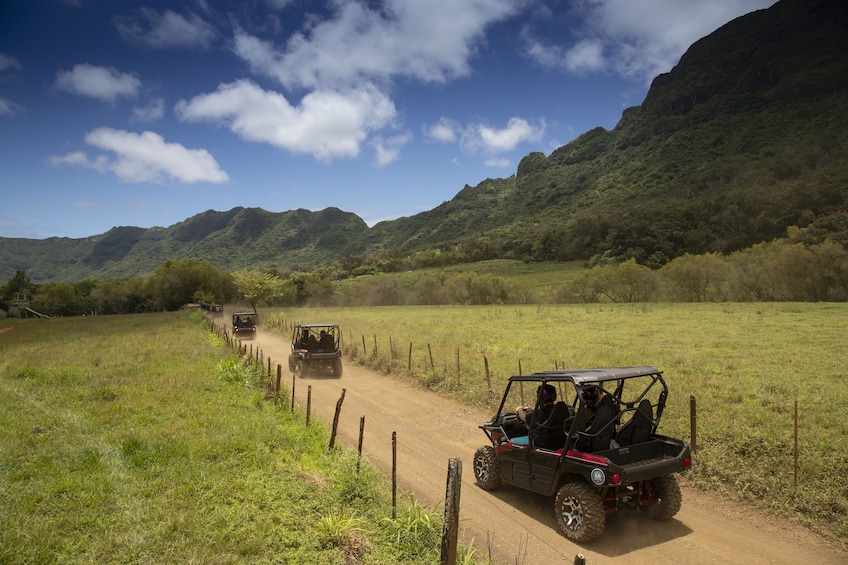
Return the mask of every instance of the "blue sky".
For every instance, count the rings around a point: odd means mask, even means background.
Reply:
[[[740,15],[770,6],[775,0],[196,0],[184,1],[8,0],[0,8],[0,238],[86,237],[101,234],[116,226],[169,226],[209,209],[224,211],[240,205],[278,212],[300,208],[318,210],[332,206],[360,215],[369,225],[435,208],[468,185],[513,175],[520,159],[534,150],[547,154],[597,125],[612,130],[624,109],[641,103],[654,76],[670,70],[692,43]]]

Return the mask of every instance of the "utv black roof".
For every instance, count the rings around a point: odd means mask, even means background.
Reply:
[[[605,382],[629,378],[661,374],[662,372],[651,366],[632,366],[627,367],[592,368],[582,369],[567,369],[539,372],[524,376],[513,376],[508,380],[516,382],[538,382],[542,381],[561,382],[565,381],[577,384]]]

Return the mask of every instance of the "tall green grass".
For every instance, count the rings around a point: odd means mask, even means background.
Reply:
[[[357,474],[356,455],[345,448],[328,452],[328,431],[320,425],[305,426],[304,415],[266,401],[262,374],[226,349],[220,339],[204,329],[202,316],[173,313],[124,316],[106,316],[2,323],[0,330],[15,325],[0,336],[0,563],[376,563],[433,563],[438,561],[439,545],[398,543],[394,539],[403,524],[391,520],[390,489],[378,471],[364,463]],[[432,512],[433,531],[441,532],[440,516]]]
[[[347,358],[412,381],[473,406],[495,411],[506,377],[547,369],[648,364],[663,370],[671,391],[660,432],[690,439],[690,396],[697,404],[697,450],[688,479],[701,486],[735,494],[766,510],[795,519],[848,543],[848,492],[845,481],[848,459],[848,366],[844,361],[848,332],[848,305],[824,303],[754,303],[690,304],[652,303],[518,306],[434,306],[326,309],[287,309],[269,317],[281,328],[292,322],[335,321],[342,325]],[[794,413],[796,400],[799,414],[799,462],[796,486],[794,460]],[[486,379],[485,360],[489,365],[490,380]],[[408,356],[412,343],[412,368]]]

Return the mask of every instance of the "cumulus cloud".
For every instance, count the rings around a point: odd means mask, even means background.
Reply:
[[[535,125],[522,118],[512,117],[504,128],[497,128],[484,124],[471,124],[464,127],[449,119],[442,118],[434,124],[424,128],[425,134],[435,140],[443,142],[459,142],[463,148],[472,152],[493,155],[510,151],[514,149],[523,142],[537,142],[541,140],[545,130],[545,122],[541,121]]]
[[[543,65],[578,73],[605,71],[648,81],[660,73],[670,71],[690,45],[732,19],[753,11],[771,6],[777,0],[574,0],[571,17],[581,21],[582,36],[578,36],[572,45],[563,45],[543,39],[526,29],[524,36],[527,55]]]
[[[402,133],[385,139],[381,136],[377,136],[371,143],[374,148],[376,153],[376,163],[380,166],[385,166],[395,161],[399,158],[402,147],[411,141],[412,137],[410,133]]]
[[[283,49],[279,50],[271,43],[238,30],[235,35],[234,52],[249,64],[254,72],[271,77],[287,88],[320,88],[344,86],[361,82],[385,81],[398,77],[407,77],[428,82],[442,83],[454,78],[469,75],[469,60],[484,37],[484,30],[492,24],[512,16],[524,7],[524,0],[478,0],[474,2],[458,2],[454,0],[432,0],[428,2],[410,2],[406,0],[385,0],[378,9],[363,1],[334,2],[335,12],[330,19],[316,22],[305,31],[292,35]]]
[[[8,99],[0,98],[0,116],[7,116],[19,114],[24,111],[24,107]]]
[[[0,73],[1,73],[7,70],[16,71],[20,70],[24,67],[13,57],[0,53]]]
[[[179,14],[170,10],[166,10],[161,14],[150,8],[141,8],[130,16],[116,16],[113,21],[119,33],[126,41],[147,46],[155,49],[186,48],[207,49],[217,36],[215,29],[198,15],[191,13],[184,15]]]
[[[86,167],[101,172],[113,172],[124,182],[148,182],[161,183],[164,176],[183,183],[205,182],[220,183],[228,180],[228,176],[209,153],[202,149],[189,149],[177,143],[167,143],[161,135],[147,130],[141,134],[108,128],[97,128],[86,135],[85,140],[88,145],[113,153],[111,155],[101,154],[91,159],[85,152],[79,151],[49,158],[53,165],[69,165]]]
[[[142,86],[141,80],[132,75],[120,72],[113,68],[100,67],[84,63],[75,65],[71,71],[64,70],[58,72],[54,83],[57,88],[81,96],[89,97],[113,103],[119,97],[135,98]]]
[[[462,127],[456,122],[447,118],[442,117],[434,124],[424,127],[424,134],[437,141],[448,143],[452,143],[456,142],[461,134]]]
[[[133,107],[131,117],[131,121],[140,122],[149,122],[161,119],[164,115],[164,100],[161,98],[152,99],[146,106],[141,106]]]
[[[488,167],[497,168],[513,168],[513,163],[509,159],[503,158],[492,158],[484,161],[484,165]]]
[[[488,153],[498,153],[512,150],[520,143],[526,141],[539,141],[544,131],[544,124],[535,127],[522,118],[512,117],[505,128],[498,129],[483,125],[476,126],[472,132],[473,143],[479,143]]]
[[[217,91],[178,102],[174,110],[182,121],[206,121],[223,124],[245,140],[270,144],[293,153],[308,154],[319,160],[327,162],[339,157],[356,157],[359,153],[361,144],[369,134],[391,124],[397,115],[394,104],[374,87],[366,85],[341,91],[333,90],[317,90],[304,95],[298,106],[294,106],[280,93],[263,89],[252,81],[242,80],[220,85]]]

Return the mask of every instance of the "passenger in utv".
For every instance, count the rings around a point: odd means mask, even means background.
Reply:
[[[519,407],[515,410],[519,418],[530,430],[529,435],[512,438],[512,444],[527,445],[531,434],[535,439],[533,444],[537,447],[556,450],[564,446],[565,439],[563,424],[568,416],[568,406],[563,402],[556,402],[556,390],[554,386],[546,383],[537,387],[537,403],[538,409],[532,409],[528,407]]]
[[[332,336],[324,330],[321,330],[319,340],[319,349],[324,350],[330,350],[334,349],[334,341]]]

